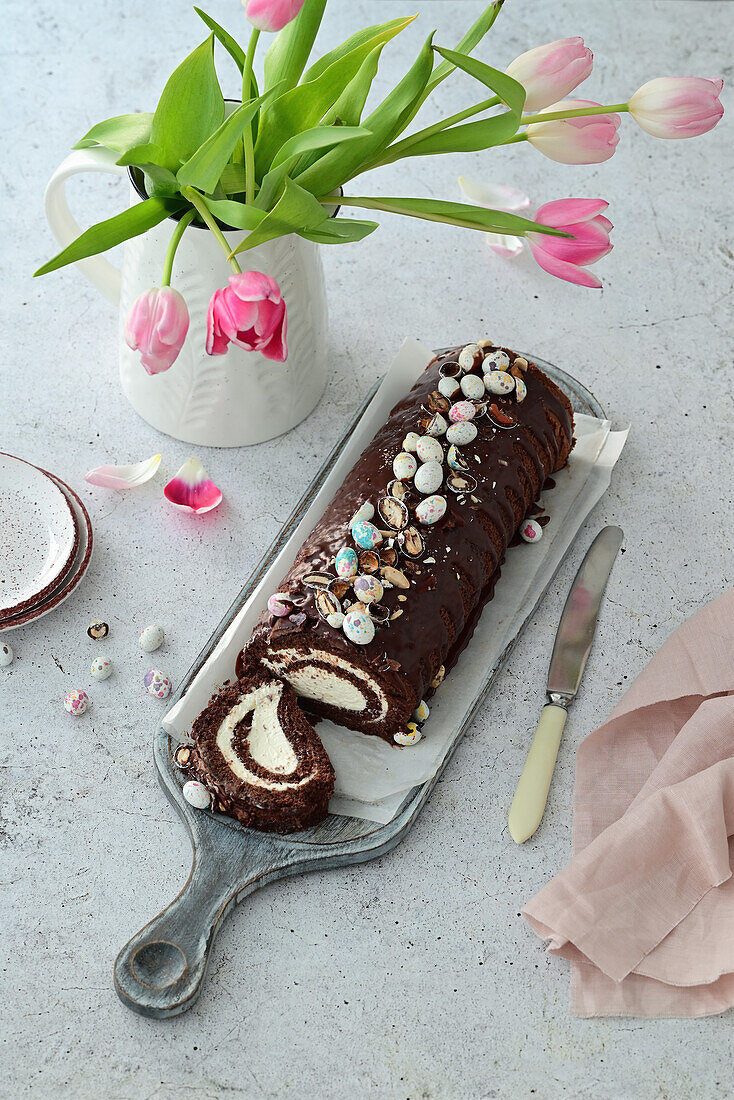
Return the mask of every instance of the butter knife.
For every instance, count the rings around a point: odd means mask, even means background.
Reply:
[[[558,628],[550,664],[547,687],[548,704],[543,709],[513,800],[508,819],[510,835],[519,845],[535,833],[542,819],[569,706],[576,696],[593,641],[601,601],[611,570],[624,538],[621,528],[609,525],[598,534],[584,558],[568,595]]]

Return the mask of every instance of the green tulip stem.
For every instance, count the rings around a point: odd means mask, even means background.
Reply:
[[[243,138],[245,173],[245,201],[248,206],[253,204],[255,190],[255,177],[254,152],[252,132],[252,125],[248,123]],[[243,86],[242,97],[243,103],[252,101],[252,85],[253,63],[256,46],[261,32],[258,28],[253,28],[248,45],[243,72]]]
[[[410,135],[402,141],[388,148],[381,157],[370,163],[369,167],[360,169],[360,173],[372,168],[385,165],[391,163],[405,155],[406,151],[415,144],[436,134],[473,116],[498,105],[502,102],[499,97],[494,96],[459,112]]]
[[[164,264],[164,268],[160,286],[170,286],[173,264],[176,252],[185,230],[190,224],[196,214],[196,209],[192,208],[181,217],[176,224],[167,249]]]
[[[183,196],[192,204],[212,233],[224,252],[233,270],[237,273],[241,273],[241,268],[237,261],[231,253],[230,247],[220,227],[208,209],[202,197],[191,187],[185,187],[182,192]]]
[[[626,103],[611,105],[603,105],[584,108],[572,109],[567,111],[551,112],[525,116],[521,117],[521,124],[526,125],[576,117],[591,116],[610,113],[628,112],[630,106]]]

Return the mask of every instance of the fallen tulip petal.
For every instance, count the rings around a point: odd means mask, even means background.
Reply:
[[[121,466],[105,465],[90,470],[84,477],[87,482],[94,485],[117,490],[129,489],[144,484],[154,476],[158,469],[162,458],[161,454],[156,454],[150,458],[134,464]]]
[[[192,457],[181,467],[176,475],[164,488],[164,494],[167,500],[179,509],[197,514],[202,514],[214,509],[220,504],[223,498],[222,492],[209,478],[198,458]]]

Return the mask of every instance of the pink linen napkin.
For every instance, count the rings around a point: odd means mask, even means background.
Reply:
[[[573,860],[522,909],[531,927],[547,942],[549,952],[571,960],[571,1011],[578,1016],[694,1017],[718,1013],[734,1006],[734,644],[734,589],[704,607],[672,634],[625,695],[606,723],[583,740],[578,753],[574,799]]]

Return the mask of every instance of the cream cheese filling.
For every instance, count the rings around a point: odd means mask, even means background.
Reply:
[[[292,774],[298,768],[298,758],[283,729],[278,717],[278,708],[282,693],[282,685],[275,683],[263,685],[240,697],[239,702],[230,710],[217,731],[216,744],[231,771],[240,779],[252,785],[275,791],[294,789],[308,781],[309,777],[290,782],[266,779],[251,772],[237,755],[234,746],[235,728],[249,713],[253,714],[251,727],[247,737],[249,751],[254,761],[275,776]]]
[[[283,648],[263,659],[265,664],[276,673],[285,677],[298,695],[341,709],[356,712],[366,710],[367,698],[357,685],[323,668],[307,664],[309,658],[350,674],[367,685],[379,697],[380,709],[374,720],[380,720],[387,714],[388,702],[376,681],[342,657],[328,652],[316,650],[306,653],[290,648]]]

